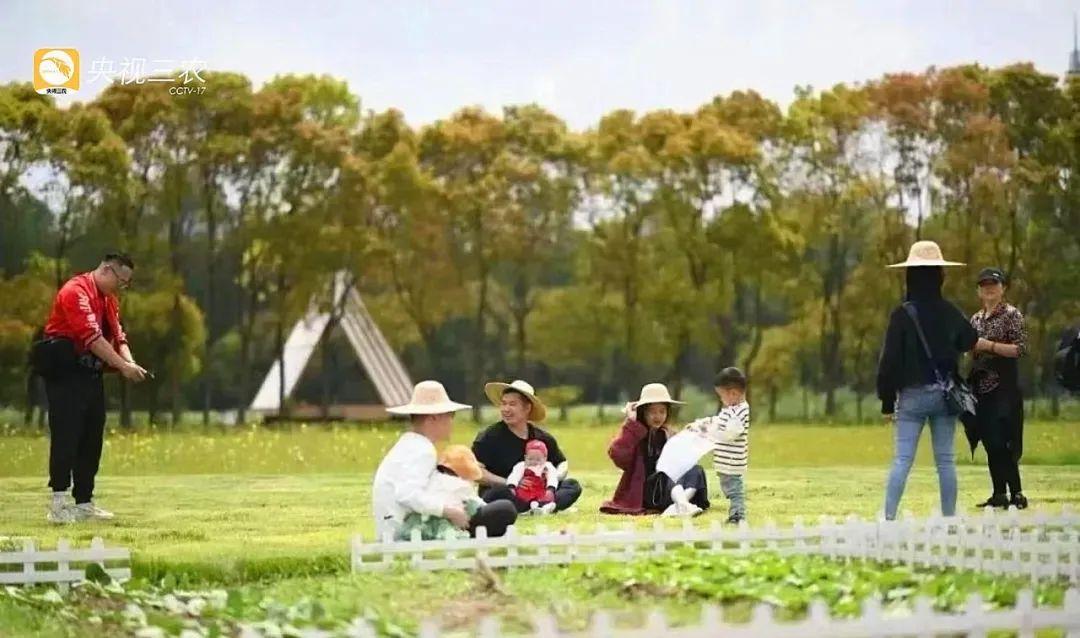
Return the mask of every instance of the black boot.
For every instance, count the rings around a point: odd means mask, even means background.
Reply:
[[[1028,508],[1028,501],[1022,493],[1019,492],[1012,495],[1010,502],[1011,505],[1018,510],[1022,510]]]
[[[995,493],[983,503],[979,503],[976,507],[982,509],[989,507],[1003,509],[1009,508],[1010,502],[1005,494],[999,494]]]

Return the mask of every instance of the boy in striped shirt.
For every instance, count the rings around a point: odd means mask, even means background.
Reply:
[[[709,437],[713,442],[713,455],[714,467],[718,475],[723,493],[730,500],[728,524],[738,524],[746,518],[744,477],[748,460],[748,431],[750,423],[750,407],[745,399],[748,378],[736,367],[727,367],[715,376],[714,388],[723,405],[717,415],[695,420],[687,427]]]

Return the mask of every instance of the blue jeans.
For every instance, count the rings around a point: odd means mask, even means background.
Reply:
[[[934,458],[938,474],[942,515],[953,516],[956,508],[957,490],[954,444],[956,416],[948,414],[943,393],[938,386],[912,386],[900,391],[897,407],[895,427],[895,450],[886,490],[885,515],[887,520],[894,520],[916,452],[919,438],[925,423],[929,419]]]
[[[746,519],[746,510],[744,486],[744,477],[740,475],[725,474],[721,473],[719,475],[721,489],[725,497],[729,498],[729,517],[735,517],[739,519]]]

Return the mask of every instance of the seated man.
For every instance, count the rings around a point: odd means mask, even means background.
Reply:
[[[375,474],[373,485],[373,507],[377,538],[395,537],[406,517],[411,513],[444,518],[459,529],[468,530],[473,536],[477,527],[484,526],[491,537],[501,536],[517,517],[516,507],[508,500],[491,502],[481,507],[470,518],[462,502],[450,502],[437,490],[430,489],[431,479],[438,469],[435,443],[449,440],[452,429],[454,412],[471,407],[451,401],[441,383],[434,381],[424,381],[415,385],[410,404],[386,409],[392,414],[407,415],[411,418],[411,429],[403,434],[382,460]]]
[[[515,502],[514,491],[507,483],[507,479],[516,465],[525,459],[528,441],[539,441],[545,444],[548,462],[555,466],[558,479],[558,487],[550,488],[557,511],[565,510],[575,503],[581,494],[582,488],[576,480],[567,478],[568,463],[555,438],[534,424],[543,421],[546,416],[546,408],[529,383],[518,380],[512,383],[492,382],[485,385],[485,393],[495,406],[499,407],[502,420],[481,432],[476,438],[472,447],[474,454],[486,470],[480,482],[482,487],[481,496],[488,503],[505,499]],[[518,499],[516,508],[521,511],[529,510],[529,503],[522,504]]]

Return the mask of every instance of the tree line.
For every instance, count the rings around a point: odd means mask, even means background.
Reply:
[[[560,400],[604,402],[654,379],[666,382],[677,395],[687,385],[707,386],[716,367],[733,364],[744,368],[765,411],[793,389],[823,397],[825,415],[836,415],[840,390],[854,392],[861,416],[864,397],[872,396],[876,360],[888,311],[902,296],[902,280],[883,266],[901,260],[915,238],[936,239],[950,258],[969,264],[948,274],[947,293],[968,311],[976,309],[973,274],[986,265],[1001,266],[1012,280],[1007,297],[1028,316],[1031,355],[1022,362],[1027,391],[1055,399],[1050,356],[1059,331],[1080,313],[1080,86],[1021,64],[995,69],[967,66],[897,74],[823,90],[800,87],[786,110],[750,90],[718,96],[691,112],[613,110],[585,131],[576,131],[538,104],[507,106],[497,115],[471,106],[423,127],[412,127],[399,110],[366,111],[345,82],[326,76],[279,76],[257,89],[240,73],[205,72],[205,93],[173,97],[162,83],[113,84],[92,101],[61,109],[26,83],[0,85],[0,382],[0,405],[25,401],[26,352],[58,286],[73,272],[90,268],[107,248],[126,251],[136,259],[136,287],[124,296],[122,311],[133,349],[157,376],[143,387],[122,388],[118,402],[126,423],[133,409],[176,415],[185,410],[243,409],[296,321],[314,299],[329,303],[329,281],[339,269],[351,273],[367,305],[415,378],[434,376],[479,406],[484,379],[521,376],[564,393]],[[349,395],[343,349],[329,346],[312,365],[325,373],[315,392],[325,404]]]

